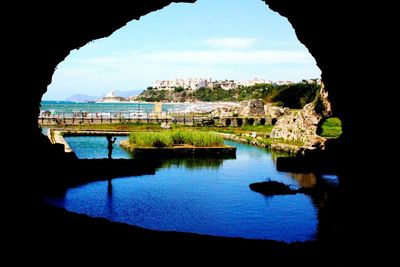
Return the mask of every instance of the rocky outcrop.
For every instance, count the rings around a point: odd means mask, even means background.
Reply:
[[[249,185],[250,189],[254,191],[268,196],[275,195],[283,195],[296,194],[297,190],[296,189],[292,189],[290,186],[280,182],[274,181],[263,181],[265,182],[261,182],[253,183]]]
[[[212,117],[226,118],[227,117],[238,117],[239,113],[239,106],[226,106],[215,109],[211,113]]]
[[[47,135],[52,144],[59,144],[63,145],[65,153],[74,153],[72,149],[68,144],[63,137],[63,133],[60,131],[52,129],[48,129],[48,133]]]
[[[222,118],[227,117],[265,117],[264,102],[260,99],[254,99],[246,101],[242,101],[239,106],[227,106],[221,107],[215,110],[211,113],[213,117],[218,117]]]
[[[304,108],[295,114],[283,116],[277,122],[271,133],[271,138],[281,138],[290,141],[299,141],[303,142],[305,147],[312,149],[318,148],[324,150],[326,139],[321,137],[316,134],[318,125],[321,120],[322,119],[330,116],[332,112],[330,103],[328,99],[328,94],[322,85],[321,90],[313,103],[310,103],[304,106]]]
[[[242,117],[263,117],[265,116],[264,103],[261,99],[252,99],[252,100],[241,102],[242,105],[239,111],[239,116]]]
[[[286,115],[290,115],[290,109],[288,108],[284,108],[276,106],[273,106],[269,103],[268,103],[264,105],[265,115],[266,116],[272,119],[276,119],[282,116]]]

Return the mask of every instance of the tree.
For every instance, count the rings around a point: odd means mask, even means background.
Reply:
[[[179,86],[180,87],[175,87],[174,90],[174,92],[179,93],[177,92],[181,92],[185,90],[183,87]]]

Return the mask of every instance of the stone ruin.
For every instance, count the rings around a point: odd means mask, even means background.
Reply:
[[[261,99],[254,99],[250,100],[241,102],[241,105],[238,112],[240,117],[263,117],[265,116],[264,103]]]
[[[242,101],[239,106],[229,106],[221,107],[212,111],[211,114],[215,117],[259,117],[278,118],[282,116],[291,114],[289,108],[285,108],[274,106],[269,103],[265,104],[261,99],[251,99],[253,100]]]
[[[277,120],[277,122],[270,135],[273,138],[281,138],[290,141],[302,141],[305,147],[312,149],[318,148],[323,150],[325,147],[325,143],[327,139],[317,135],[317,131],[318,125],[323,118],[331,117],[332,112],[331,105],[328,99],[328,94],[323,85],[315,101],[304,106],[299,112],[283,116]]]
[[[274,106],[269,103],[268,103],[264,105],[265,115],[265,116],[270,118],[273,119],[277,119],[283,116],[291,114],[290,109],[286,107],[282,108],[283,107]]]

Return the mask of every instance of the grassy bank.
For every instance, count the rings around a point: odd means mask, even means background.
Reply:
[[[333,117],[325,120],[322,124],[319,130],[319,135],[323,137],[332,138],[336,138],[340,136],[342,132],[342,124],[339,118]]]
[[[152,132],[132,132],[129,137],[129,142],[133,145],[140,147],[170,147],[180,145],[190,145],[196,147],[210,147],[223,146],[223,138],[219,135],[215,133],[211,132],[197,131],[193,131],[171,130],[172,131]]]
[[[43,125],[42,127],[56,128],[61,129],[81,130],[83,131],[87,130],[98,131],[124,131],[128,132],[135,131],[161,131],[164,129],[160,127],[160,123],[114,123],[112,124],[106,123],[103,124],[83,125],[56,125],[58,126],[50,125],[49,126]],[[172,129],[177,130],[191,130],[220,132],[224,133],[239,134],[255,132],[262,134],[269,134],[272,130],[273,125],[258,125],[252,126],[248,125],[244,125],[240,127],[236,127],[230,126],[226,127],[208,126],[200,126],[178,125],[172,124]]]
[[[271,125],[257,125],[255,126],[245,125],[238,127],[230,126],[224,127],[210,126],[203,126],[199,127],[195,126],[173,125],[172,124],[172,129],[195,129],[201,131],[211,131],[224,133],[237,134],[242,134],[256,132],[260,134],[264,134],[269,135],[272,130],[273,126]]]

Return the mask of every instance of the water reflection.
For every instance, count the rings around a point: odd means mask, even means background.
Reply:
[[[126,178],[110,180],[106,178],[123,176],[110,176],[110,173],[102,172],[105,182],[97,182],[69,189],[62,198],[52,200],[51,202],[66,209],[98,217],[103,217],[152,229],[181,231],[226,236],[237,236],[249,238],[283,240],[288,242],[310,240],[316,237],[321,238],[335,228],[335,205],[337,196],[338,176],[310,173],[289,173],[276,171],[276,159],[281,156],[288,156],[288,153],[274,152],[248,145],[225,141],[229,145],[237,146],[237,159],[205,158],[172,158],[147,161],[135,167],[154,165],[155,173]],[[307,189],[303,194],[267,197],[250,191],[248,184],[262,181],[268,179]],[[93,137],[70,138],[82,156],[90,158],[104,158],[104,138]],[[121,169],[126,169],[126,164],[117,166],[118,160],[113,160],[112,174]],[[120,157],[131,158],[121,152]]]
[[[317,175],[314,173],[289,173],[287,174],[294,178],[300,187],[310,188],[315,186],[317,182]]]
[[[280,157],[288,157],[293,156],[293,154],[287,153],[287,152],[274,150],[266,149],[270,154],[271,156],[272,161],[276,164],[277,158]]]
[[[295,186],[306,183],[306,179],[296,175],[297,180],[287,173],[277,172],[270,153],[265,149],[227,141],[226,143],[237,147],[236,159],[214,159],[194,158],[162,159],[157,168],[155,174],[114,179],[110,181],[96,182],[69,189],[63,198],[65,202],[60,205],[72,211],[96,217],[104,217],[116,221],[140,226],[151,229],[180,231],[223,236],[281,240],[289,242],[311,240],[316,236],[318,213],[310,197],[304,194],[281,196],[266,197],[250,190],[249,184],[268,178]],[[97,157],[102,151],[92,150],[90,157]]]
[[[333,185],[334,185],[338,186],[339,184],[339,177],[337,175],[325,174],[320,176],[322,177],[321,178],[328,182],[329,183]]]
[[[106,204],[108,212],[108,213],[110,216],[110,218],[113,218],[113,191],[112,180],[113,179],[109,178],[107,184],[107,191]]]
[[[221,167],[225,159],[221,159],[199,158],[173,158],[171,159],[164,159],[162,162],[161,168],[172,168],[176,167],[180,168],[184,167],[190,170],[201,169],[217,169]]]
[[[337,187],[333,181],[337,181],[337,176],[308,173],[288,173],[276,171],[276,157],[288,154],[282,153],[270,153],[265,149],[227,141],[226,143],[237,147],[237,159],[175,158],[163,159],[155,165],[155,173],[110,180],[110,174],[104,173],[105,181],[92,183],[69,189],[62,198],[52,200],[51,202],[66,209],[98,217],[104,217],[116,221],[133,224],[152,229],[181,231],[224,236],[283,240],[289,242],[311,240],[316,236],[320,238],[333,229],[335,221],[332,217],[335,213],[335,206]],[[262,181],[268,178],[290,185],[307,189],[303,194],[267,197],[251,191],[248,184]],[[104,146],[104,140],[92,139],[77,138],[75,144],[81,151],[89,143]],[[89,148],[85,153],[94,158],[103,156],[103,151]],[[153,159],[135,167],[146,166],[155,163]],[[122,165],[112,170],[125,169],[127,165]],[[119,160],[113,160],[115,167]]]

